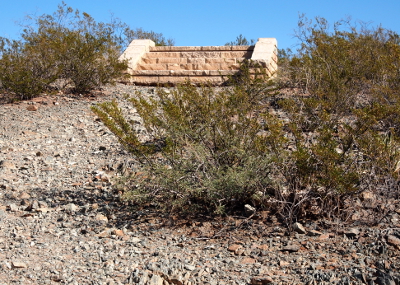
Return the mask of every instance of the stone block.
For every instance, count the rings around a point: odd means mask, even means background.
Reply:
[[[195,67],[195,65],[191,64],[181,64],[180,66],[182,70],[193,70],[197,69]]]
[[[159,81],[159,77],[157,76],[134,76],[131,78],[131,82],[138,84],[150,85],[158,82]]]
[[[238,70],[239,68],[239,64],[230,64],[222,63],[221,65],[220,63],[218,70]]]
[[[188,63],[195,64],[205,64],[205,58],[188,58],[187,61]]]
[[[145,53],[147,53],[150,51],[150,47],[155,46],[154,42],[150,40],[133,40],[124,52],[120,57],[119,59],[122,60],[128,60],[128,66],[130,69],[134,69]]]
[[[205,63],[208,64],[217,64],[222,63],[233,64],[237,63],[237,59],[235,58],[205,58]]]
[[[166,52],[171,51],[171,48],[173,47],[169,46],[155,46],[150,48],[150,52]]]
[[[229,46],[202,46],[201,49],[203,51],[231,51],[231,47]]]
[[[138,71],[142,73],[138,73],[137,75],[146,76],[168,76],[172,74],[170,73],[174,71],[168,70],[141,70],[143,71]]]
[[[154,64],[158,63],[158,59],[156,58],[152,58],[142,57],[142,58],[138,64]]]
[[[188,58],[186,59],[193,58],[203,58],[205,54],[200,51],[190,52],[186,51],[184,52],[180,52],[180,53],[179,57],[184,58]]]
[[[209,70],[209,75],[212,76],[223,76],[230,75],[234,73],[234,71],[230,70]]]
[[[171,71],[171,73],[170,74],[174,76],[180,76],[184,77],[193,76],[208,76],[210,75],[210,71],[206,70],[179,70],[175,71]]]
[[[254,46],[231,46],[231,50],[234,51],[252,51],[254,50]]]
[[[220,68],[220,64],[197,64],[193,65],[193,70],[219,70]]]
[[[188,59],[186,58],[180,58],[169,57],[165,58],[159,58],[157,59],[157,63],[176,63],[180,64],[184,63],[182,64],[188,63]]]
[[[170,64],[166,64],[166,68],[164,69],[171,70],[179,70],[181,69],[181,65],[177,63],[172,63]]]
[[[191,51],[201,51],[202,46],[170,46],[168,47],[159,46],[152,48],[152,51],[169,51],[174,52]]]
[[[274,73],[277,69],[277,42],[275,38],[259,38],[254,48],[253,55],[252,53],[251,59],[257,61],[261,63],[266,67],[267,67],[270,74]]]
[[[183,77],[166,76],[161,76],[160,78],[159,76],[157,83],[164,84],[178,84],[183,82],[188,77],[182,78]]]
[[[219,58],[221,57],[221,53],[224,53],[222,52],[216,52],[210,51],[208,52],[204,52],[204,57],[207,58]]]
[[[223,79],[219,76],[214,77],[208,76],[190,76],[189,78],[191,82],[195,83],[196,84],[203,84],[210,83],[214,85],[221,85],[219,84],[223,83]]]
[[[178,58],[180,54],[179,52],[150,52],[146,54],[147,59],[148,58]]]
[[[167,64],[139,64],[137,68],[139,70],[167,70]]]
[[[220,55],[221,58],[242,58],[247,56],[245,55],[249,56],[249,52],[247,51],[234,51],[230,52],[221,52]]]

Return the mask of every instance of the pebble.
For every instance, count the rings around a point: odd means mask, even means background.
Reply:
[[[26,263],[18,261],[12,261],[11,265],[12,265],[13,268],[27,268],[27,267]]]
[[[298,233],[301,234],[305,234],[308,232],[305,229],[300,223],[297,222],[293,224],[293,230]]]

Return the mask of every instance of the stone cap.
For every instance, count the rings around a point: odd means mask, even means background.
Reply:
[[[254,46],[153,46],[155,47],[150,47],[150,52],[164,52],[168,51],[171,52],[175,52],[186,51],[184,52],[193,51],[250,51],[254,50]]]

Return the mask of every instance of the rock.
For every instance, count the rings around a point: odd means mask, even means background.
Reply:
[[[148,283],[150,285],[163,285],[163,278],[160,276],[155,274],[154,273]]]
[[[400,246],[400,238],[397,237],[393,235],[388,235],[387,238],[387,242],[392,245],[396,246]]]
[[[297,222],[293,224],[293,230],[298,233],[301,234],[305,234],[308,232],[305,229],[300,223]]]
[[[372,191],[363,191],[360,195],[360,196],[363,201],[368,200],[373,200],[375,199],[375,195],[376,194],[372,193]]]
[[[0,161],[0,168],[7,169],[17,169],[17,168],[14,163],[10,162],[12,161],[2,160],[4,161]]]
[[[118,229],[114,229],[112,232],[112,234],[113,234],[119,237],[123,237],[125,235],[123,231],[123,230]]]
[[[131,242],[129,243],[135,244],[140,243],[142,240],[141,239],[136,237],[132,237],[129,241]]]
[[[52,208],[43,207],[39,208],[38,208],[34,211],[42,213],[46,213],[52,210],[50,209]]]
[[[179,285],[183,285],[183,282],[181,277],[177,276],[174,276],[170,278],[169,279],[168,281],[173,284]]]
[[[351,228],[343,233],[349,238],[353,238],[357,237],[360,233],[360,231],[356,228]]]
[[[269,246],[267,244],[263,244],[258,246],[257,246],[260,250],[265,251],[269,249]]]
[[[242,249],[242,245],[238,244],[233,244],[228,247],[228,251],[236,253],[238,252],[238,250]]]
[[[104,230],[102,231],[96,235],[98,236],[96,237],[103,238],[109,238],[110,236],[110,231],[108,230]]]
[[[25,211],[35,211],[35,210],[40,208],[38,201],[34,200],[31,204],[29,204],[27,208],[26,207]]]
[[[298,245],[294,245],[294,244],[292,245],[288,245],[282,248],[281,251],[296,252],[300,249],[300,246]]]
[[[273,283],[273,279],[271,277],[267,276],[263,277],[253,277],[251,280],[251,284],[254,285],[263,285]]]
[[[241,263],[244,264],[252,264],[256,263],[256,260],[254,258],[247,257],[243,258],[243,259]]]
[[[108,222],[108,218],[105,216],[101,214],[97,214],[95,217],[95,220],[104,222]]]
[[[38,109],[39,108],[35,105],[29,105],[26,109],[26,110],[31,111],[37,111]]]
[[[53,164],[55,160],[54,157],[50,156],[47,156],[43,161],[45,164],[50,165],[48,164]]]
[[[279,266],[282,267],[288,266],[290,263],[286,261],[282,260],[279,261]]]
[[[7,207],[8,210],[12,212],[15,212],[19,210],[18,206],[16,204],[10,203]]]
[[[13,268],[27,268],[27,267],[26,263],[18,261],[12,261],[11,265],[12,265]]]
[[[310,230],[306,233],[310,236],[321,236],[322,234],[323,233],[316,230]],[[329,235],[328,236],[329,238]]]
[[[245,212],[246,216],[250,216],[254,214],[255,214],[256,210],[257,209],[252,206],[248,204],[247,203],[244,207]]]
[[[328,233],[324,233],[326,234],[322,234],[316,239],[319,241],[321,241],[326,240],[330,238],[330,234]]]
[[[196,269],[197,268],[193,265],[185,265],[185,268],[190,271],[192,271]]]
[[[28,193],[24,192],[23,192],[18,196],[20,199],[25,199],[23,200],[27,199],[30,199],[31,197]]]
[[[68,204],[64,206],[64,210],[68,212],[75,212],[79,210],[79,206],[76,205],[72,203]]]

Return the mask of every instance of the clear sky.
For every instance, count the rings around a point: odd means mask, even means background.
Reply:
[[[384,27],[400,33],[400,0],[254,0],[130,0],[65,0],[65,3],[73,8],[89,14],[97,21],[108,22],[112,14],[128,24],[132,29],[141,27],[146,31],[152,30],[162,34],[167,38],[174,38],[176,46],[192,46],[223,45],[227,42],[234,41],[239,34],[243,34],[247,39],[256,39],[262,37],[277,37],[279,48],[293,48],[298,41],[293,37],[300,14],[304,13],[309,18],[320,16],[326,18],[330,23],[351,16],[353,20],[358,20],[371,23],[372,26],[382,25]],[[15,22],[23,20],[26,15],[33,15],[52,14],[57,8],[61,1],[51,0],[0,0],[2,5],[0,11],[0,36],[15,38],[19,36],[21,29]]]

